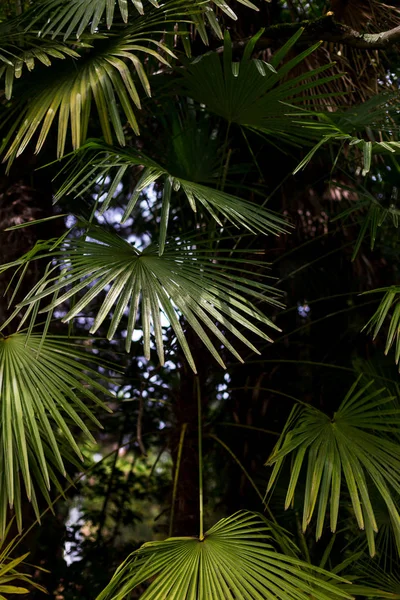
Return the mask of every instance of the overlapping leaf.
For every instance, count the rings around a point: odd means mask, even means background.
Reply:
[[[51,482],[61,491],[56,472],[66,475],[63,460],[68,459],[75,453],[80,458],[81,453],[71,429],[78,428],[90,439],[94,439],[82,417],[86,417],[95,424],[100,425],[87,403],[105,407],[94,392],[110,395],[107,391],[94,377],[98,374],[90,365],[90,355],[74,344],[49,335],[44,341],[41,335],[19,333],[0,339],[0,534],[0,538],[5,530],[8,505],[14,507],[19,528],[22,524],[21,501],[23,485],[38,517],[37,489],[50,504],[49,488]]]
[[[144,8],[141,0],[111,0],[67,0],[47,0],[39,3],[32,12],[28,26],[29,29],[39,23],[44,23],[41,33],[44,36],[50,35],[54,38],[62,33],[65,40],[74,33],[78,39],[89,26],[91,33],[95,33],[105,17],[106,26],[109,30],[113,23],[115,11],[117,5],[123,22],[128,23],[129,10],[130,4],[134,7],[140,15],[144,15]],[[157,0],[149,0],[150,4],[158,8],[159,6]]]
[[[11,160],[22,153],[34,136],[38,133],[35,151],[39,152],[45,141],[52,125],[58,120],[58,130],[57,153],[59,157],[63,155],[69,131],[73,148],[79,148],[86,138],[92,103],[96,108],[104,139],[110,144],[116,138],[119,144],[125,145],[124,125],[126,120],[137,134],[138,128],[133,106],[140,108],[141,104],[136,84],[131,69],[135,71],[146,94],[150,96],[150,85],[140,57],[153,57],[160,63],[169,64],[159,50],[173,57],[173,52],[151,35],[153,31],[171,21],[173,16],[176,20],[182,13],[172,8],[155,14],[150,12],[128,28],[122,35],[111,36],[107,39],[100,35],[93,42],[93,49],[87,54],[82,54],[79,60],[71,62],[56,72],[52,70],[50,79],[45,78],[31,84],[26,106],[22,108],[18,119],[14,125],[13,137],[5,157]]]
[[[24,321],[41,300],[51,296],[50,304],[42,310],[50,311],[85,290],[82,296],[70,308],[63,321],[69,321],[84,311],[94,298],[108,290],[90,331],[95,333],[107,317],[112,314],[107,337],[113,339],[124,314],[129,314],[125,348],[129,351],[138,315],[139,301],[145,356],[150,356],[150,332],[152,324],[158,354],[162,365],[164,358],[161,311],[167,318],[191,366],[196,369],[179,317],[184,317],[219,363],[224,364],[217,349],[207,333],[206,328],[240,360],[242,360],[226,335],[231,334],[252,350],[257,351],[241,330],[246,329],[272,342],[256,323],[278,329],[247,297],[279,306],[276,290],[262,282],[256,281],[251,268],[265,266],[263,262],[236,258],[235,253],[220,251],[217,259],[206,242],[167,244],[164,254],[160,257],[157,246],[150,246],[142,252],[116,235],[97,228],[91,228],[90,238],[68,239],[61,247],[48,252],[39,252],[35,258],[43,257],[56,262],[51,269],[37,284],[20,306],[29,306]],[[33,257],[32,253],[6,267],[23,265]]]
[[[164,541],[147,543],[134,553],[119,567],[105,590],[98,596],[96,600],[124,600],[141,584],[149,581],[150,585],[140,597],[144,600],[157,600],[164,598],[203,600],[255,600],[280,598],[288,600],[336,600],[353,597],[344,587],[344,580],[296,559],[277,552],[271,543],[270,531],[262,517],[252,513],[242,512],[221,520],[206,532],[203,541],[193,537],[170,538]]]
[[[198,206],[208,213],[222,226],[226,222],[245,228],[254,233],[271,233],[276,235],[286,231],[287,224],[284,219],[257,204],[194,181],[188,181],[181,177],[177,176],[133,148],[125,150],[105,146],[96,142],[90,142],[86,147],[74,169],[56,195],[56,199],[60,199],[64,194],[73,193],[77,196],[82,195],[94,185],[111,180],[108,190],[102,202],[101,214],[109,208],[118,185],[132,166],[137,165],[144,167],[142,174],[131,194],[122,218],[123,223],[129,218],[142,192],[152,183],[160,179],[164,181],[161,221],[160,244],[160,254],[164,249],[172,194],[181,190],[192,208],[196,212]]]
[[[292,504],[300,473],[306,467],[306,485],[303,510],[303,531],[307,526],[317,510],[316,536],[318,540],[322,534],[329,504],[330,526],[332,531],[336,531],[342,485],[346,484],[358,526],[365,530],[371,555],[375,552],[374,532],[378,530],[370,490],[372,485],[386,503],[399,552],[400,548],[400,517],[394,499],[400,492],[400,446],[398,442],[400,427],[400,410],[392,404],[393,397],[388,395],[385,389],[370,389],[373,382],[357,389],[360,377],[351,388],[333,418],[312,407],[297,407],[293,410],[282,435],[266,465],[275,465],[268,485],[269,491],[277,478],[285,458],[290,456],[293,460],[290,479],[285,502],[285,509]]]
[[[216,52],[208,53],[192,62],[183,76],[183,89],[185,93],[200,103],[205,104],[210,111],[225,118],[229,122],[260,130],[267,134],[291,143],[308,141],[314,138],[312,134],[306,131],[298,121],[288,116],[290,110],[286,103],[295,104],[303,101],[303,91],[315,88],[338,77],[336,76],[318,77],[325,71],[330,68],[329,64],[282,82],[291,71],[317,48],[317,44],[299,54],[279,68],[281,62],[302,34],[301,28],[272,58],[269,64],[259,59],[251,60],[251,55],[257,40],[262,35],[262,30],[247,43],[241,62],[232,62],[232,46],[229,34],[225,34],[224,52],[222,57]],[[320,97],[317,92],[314,96],[315,101]]]
[[[119,18],[126,24],[130,18],[130,7],[134,8],[141,15],[145,14],[151,5],[157,8],[161,5],[155,0],[150,0],[143,2],[139,0],[82,0],[43,0],[30,12],[29,21],[25,19],[28,28],[43,23],[42,34],[56,36],[64,33],[64,39],[74,34],[78,39],[88,26],[93,34],[104,21],[109,30],[114,22],[117,5],[117,22]],[[212,4],[193,1],[184,3],[191,6],[191,16],[196,24],[203,41],[207,42],[207,33],[204,20],[204,11],[208,18],[208,22],[217,35],[221,35],[221,30],[215,14],[212,9],[213,5],[233,19],[237,19],[236,14],[225,0],[215,0]],[[255,10],[259,10],[257,6],[249,0],[237,0],[242,4]]]
[[[305,108],[301,108],[297,111],[289,110],[288,115],[302,125],[305,131],[312,132],[319,137],[319,141],[308,153],[295,169],[294,173],[305,167],[316,153],[323,145],[334,142],[341,143],[346,149],[355,151],[360,157],[360,165],[362,169],[362,175],[370,173],[372,156],[376,154],[400,153],[400,143],[396,135],[398,131],[397,96],[393,94],[378,94],[359,106],[353,107],[345,111],[321,112],[311,111]]]
[[[0,64],[3,63],[0,67],[0,78],[4,76],[5,86],[5,93],[6,99],[10,99],[12,95],[14,80],[22,77],[24,66],[28,71],[32,71],[37,63],[50,66],[53,58],[60,59],[65,59],[66,57],[79,58],[80,56],[75,50],[66,44],[56,41],[45,41],[32,35],[24,36],[22,48],[18,44],[20,37],[16,34],[3,41],[0,50]]]
[[[41,592],[46,593],[45,589],[34,581],[32,579],[31,575],[25,573],[18,570],[23,564],[29,553],[12,559],[12,556],[18,543],[18,538],[9,540],[9,535],[12,523],[11,519],[6,529],[4,538],[0,541],[0,600],[7,600],[10,594],[24,595],[30,592],[25,586],[33,587]]]
[[[389,287],[376,289],[365,293],[384,293],[383,297],[376,311],[364,328],[372,331],[374,340],[376,338],[384,323],[387,317],[391,318],[387,336],[385,350],[385,354],[388,354],[392,346],[395,345],[395,362],[399,365],[400,355],[400,286],[391,286]]]
[[[400,210],[396,207],[395,202],[397,191],[396,187],[392,187],[392,195],[391,202],[385,205],[381,200],[383,194],[380,194],[381,198],[379,199],[372,193],[361,185],[355,186],[354,188],[342,185],[335,181],[335,187],[342,189],[346,192],[350,192],[351,199],[348,207],[334,218],[332,222],[341,219],[345,220],[350,217],[361,217],[359,234],[355,243],[352,259],[353,261],[356,257],[365,238],[369,233],[371,250],[374,248],[377,237],[381,227],[389,221],[397,230],[399,223]]]

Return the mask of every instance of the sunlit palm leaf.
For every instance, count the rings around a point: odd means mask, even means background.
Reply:
[[[88,365],[92,357],[74,344],[49,335],[44,341],[41,335],[19,333],[0,339],[0,407],[1,413],[0,432],[0,538],[5,531],[7,505],[14,506],[19,528],[21,527],[21,510],[22,480],[28,497],[32,502],[37,514],[35,485],[50,503],[49,491],[51,481],[59,488],[55,473],[65,474],[63,459],[69,459],[71,449],[80,458],[81,453],[71,429],[79,428],[89,440],[93,438],[87,426],[81,418],[85,416],[95,424],[100,425],[87,403],[105,406],[96,396],[95,391],[109,395],[106,389],[94,379],[98,373]]]
[[[162,365],[164,358],[161,312],[167,318],[193,369],[195,365],[180,322],[180,315],[184,317],[220,364],[224,364],[217,349],[207,333],[204,326],[241,361],[241,359],[224,332],[230,333],[253,350],[258,351],[242,332],[242,327],[270,341],[272,341],[255,323],[278,329],[246,296],[278,306],[277,291],[265,284],[256,281],[251,267],[265,267],[265,263],[237,258],[234,252],[219,250],[218,261],[206,242],[167,244],[165,253],[160,257],[157,246],[150,246],[141,252],[115,234],[106,232],[98,228],[91,228],[89,240],[84,238],[67,240],[62,249],[37,255],[57,262],[50,273],[43,278],[21,304],[30,310],[42,299],[51,296],[51,303],[43,310],[51,311],[86,288],[82,296],[69,310],[63,321],[69,321],[78,315],[99,295],[109,289],[89,332],[95,333],[107,317],[112,314],[107,337],[112,340],[124,314],[128,311],[128,327],[126,337],[126,350],[129,351],[141,301],[141,316],[145,357],[150,357],[150,332],[152,324],[158,354]],[[31,254],[12,265],[21,265],[31,258]],[[221,330],[215,325],[219,322]]]
[[[141,0],[111,0],[67,0],[49,0],[46,2],[41,2],[31,13],[30,18],[29,29],[39,23],[43,22],[44,24],[41,34],[44,36],[50,35],[54,38],[63,33],[66,40],[70,35],[75,34],[78,39],[81,36],[85,29],[90,26],[90,32],[95,34],[105,15],[107,28],[111,27],[113,23],[115,11],[117,7],[124,23],[128,22],[129,10],[130,4],[138,11],[140,15],[144,15],[144,8]],[[157,0],[148,0],[155,7],[159,6]]]
[[[400,516],[392,497],[400,493],[400,445],[394,441],[394,436],[398,436],[400,421],[400,411],[392,403],[393,397],[388,395],[385,389],[370,390],[373,381],[357,390],[360,377],[351,388],[333,418],[313,407],[295,408],[275,449],[266,464],[274,467],[268,486],[268,492],[272,487],[286,457],[291,455],[293,463],[285,504],[286,509],[292,504],[300,473],[307,461],[303,517],[303,531],[310,522],[315,510],[317,514],[316,538],[321,538],[329,502],[330,526],[332,531],[336,531],[341,490],[343,478],[349,492],[355,516],[359,527],[365,529],[371,555],[375,553],[374,532],[378,531],[370,494],[370,485],[374,486],[383,499],[388,509],[397,544],[400,551]]]
[[[245,228],[253,233],[271,233],[277,235],[287,230],[287,224],[284,219],[257,204],[193,181],[188,181],[169,171],[133,148],[125,150],[105,146],[96,142],[89,142],[84,150],[77,164],[57,194],[55,199],[60,199],[64,194],[73,193],[77,196],[82,195],[96,184],[100,185],[107,180],[111,180],[108,191],[103,200],[100,212],[104,212],[109,208],[118,185],[130,168],[136,165],[145,168],[131,195],[122,218],[123,224],[130,216],[142,192],[152,183],[160,179],[164,181],[163,208],[161,219],[160,250],[162,254],[165,244],[171,195],[175,192],[182,191],[193,211],[197,211],[198,207],[209,213],[221,226],[226,222]]]
[[[203,541],[193,537],[170,538],[164,541],[146,543],[119,567],[105,590],[98,596],[96,600],[123,600],[141,584],[150,581],[150,585],[140,597],[144,600],[158,600],[162,598],[173,598],[177,600],[259,600],[281,598],[287,600],[337,600],[341,598],[351,598],[351,594],[343,589],[343,580],[333,575],[326,581],[320,576],[327,573],[296,559],[276,552],[271,542],[272,537],[265,521],[256,514],[242,512],[219,521],[205,535]]]
[[[58,120],[57,156],[63,156],[69,130],[73,148],[77,148],[85,141],[90,116],[92,103],[96,107],[101,129],[105,140],[110,143],[116,138],[121,145],[125,144],[124,124],[126,120],[133,130],[138,134],[138,127],[133,108],[141,106],[138,90],[131,70],[134,69],[146,94],[150,96],[150,85],[140,57],[154,57],[159,63],[169,64],[159,51],[173,56],[172,52],[162,43],[151,37],[151,32],[160,28],[165,29],[165,24],[183,14],[171,9],[171,12],[159,10],[155,15],[150,12],[124,31],[123,35],[111,36],[107,39],[100,35],[92,40],[93,49],[87,54],[83,54],[79,60],[70,61],[56,72],[51,70],[51,79],[42,79],[31,84],[26,106],[21,112],[13,138],[5,157],[11,160],[22,153],[32,138],[39,132],[35,150],[39,152],[45,141],[52,125]]]
[[[117,7],[117,14],[125,24],[132,18],[130,9],[134,7],[141,16],[149,9],[149,5],[158,8],[160,4],[155,0],[119,0],[56,0],[46,0],[33,9],[25,20],[28,28],[43,23],[42,35],[50,35],[55,36],[63,34],[65,39],[73,33],[78,39],[88,26],[93,34],[105,19],[106,25],[109,30],[114,22]],[[205,12],[209,24],[217,35],[221,35],[221,30],[216,17],[212,9],[213,5],[233,19],[237,19],[236,14],[225,0],[215,0],[211,3],[197,2],[193,0],[185,4],[191,6],[191,16],[196,24],[203,41],[207,41],[207,34],[204,19]],[[237,0],[242,4],[254,10],[259,10],[257,6],[249,0]]]
[[[280,63],[299,38],[303,30],[299,30],[268,63],[260,60],[251,60],[251,54],[257,39],[262,31],[248,43],[240,62],[232,62],[232,46],[229,34],[225,34],[224,52],[222,57],[216,52],[208,53],[192,62],[183,76],[183,88],[185,93],[197,101],[206,105],[210,111],[225,118],[229,122],[260,130],[267,134],[292,143],[313,139],[298,122],[286,115],[291,111],[285,103],[303,102],[303,92],[332,80],[337,76],[319,77],[325,70],[329,69],[329,64],[286,81],[281,82],[291,71],[317,48],[317,44],[299,54],[279,68]],[[313,96],[317,100],[319,95]]]

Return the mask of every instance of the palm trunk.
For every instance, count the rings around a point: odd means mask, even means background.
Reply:
[[[192,330],[187,330],[187,337],[199,375],[195,375],[184,357],[181,357],[180,384],[179,394],[174,403],[174,429],[171,439],[171,450],[176,472],[178,461],[177,461],[182,428],[186,426],[179,469],[179,475],[174,506],[174,521],[172,530],[173,535],[184,536],[191,535],[195,536],[199,535],[199,464],[198,441],[198,422],[197,379],[200,386],[202,413],[205,414],[208,403],[208,398],[206,386],[207,382],[207,374],[209,367],[209,359],[208,354],[204,347]]]

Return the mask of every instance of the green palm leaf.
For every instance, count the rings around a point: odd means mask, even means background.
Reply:
[[[41,592],[46,593],[45,589],[32,580],[31,576],[22,572],[18,571],[18,567],[22,566],[29,553],[12,559],[11,555],[18,544],[18,538],[7,541],[12,523],[11,519],[6,529],[0,543],[0,600],[6,600],[9,594],[25,595],[30,592],[25,586],[33,587]],[[24,584],[23,588],[20,584]]]
[[[358,389],[359,377],[347,394],[333,418],[310,406],[294,408],[283,433],[267,463],[274,466],[268,486],[268,492],[272,488],[286,457],[291,456],[293,461],[285,505],[286,510],[292,503],[302,467],[306,468],[306,485],[303,512],[303,531],[307,528],[316,510],[317,514],[316,536],[318,540],[322,534],[329,505],[331,531],[336,531],[342,482],[344,482],[350,495],[355,517],[360,528],[365,529],[371,556],[375,553],[374,532],[378,531],[370,491],[372,485],[386,503],[399,552],[400,548],[400,516],[392,497],[400,493],[400,446],[397,442],[400,422],[400,410],[393,407],[393,397],[388,395],[385,389],[370,389],[373,381]]]
[[[151,580],[150,585],[140,597],[147,600],[158,600],[162,598],[173,598],[177,600],[272,600],[276,598],[287,600],[333,600],[341,598],[351,598],[351,594],[343,589],[343,579],[325,572],[299,560],[276,552],[271,543],[272,537],[264,519],[257,514],[242,512],[221,520],[208,530],[202,540],[192,537],[170,538],[164,541],[147,543],[127,558],[125,562],[119,567],[105,590],[98,596],[96,600],[123,600],[141,584]],[[324,580],[323,574],[328,575],[328,581]]]
[[[370,238],[370,247],[373,251],[379,231],[383,224],[390,222],[396,228],[398,228],[400,211],[393,203],[385,205],[375,195],[361,185],[351,187],[335,182],[336,187],[350,192],[349,207],[343,211],[331,220],[333,222],[342,219],[346,219],[350,217],[361,217],[360,222],[360,230],[355,245],[352,257],[353,261],[359,252],[361,245],[368,233]]]
[[[209,243],[196,241],[189,243],[167,244],[165,253],[160,257],[157,246],[150,246],[141,252],[115,234],[94,227],[89,231],[90,238],[71,239],[64,242],[61,250],[57,248],[50,252],[39,252],[35,258],[45,258],[57,261],[50,273],[45,275],[20,306],[29,306],[21,325],[41,299],[51,296],[51,302],[43,311],[51,311],[86,288],[81,298],[70,309],[62,321],[69,321],[78,315],[104,290],[108,290],[90,331],[95,333],[107,317],[113,314],[106,338],[113,339],[124,314],[128,311],[128,326],[126,336],[126,351],[130,350],[132,335],[136,325],[140,299],[144,349],[146,358],[150,357],[150,333],[152,324],[158,355],[162,365],[164,361],[163,338],[160,316],[162,312],[168,320],[191,366],[195,370],[193,359],[180,322],[180,316],[184,317],[219,363],[225,366],[205,327],[240,360],[242,360],[223,331],[228,332],[254,351],[258,351],[240,330],[244,328],[267,340],[272,341],[255,323],[278,329],[268,318],[244,296],[281,306],[276,297],[278,292],[264,283],[254,282],[254,272],[247,268],[266,266],[262,261],[247,261],[235,257],[235,252],[219,250],[218,261],[209,247]],[[2,268],[21,265],[32,259],[32,252],[26,257]],[[215,325],[220,322],[221,330]]]
[[[385,565],[385,569],[374,561],[370,560],[361,562],[358,568],[360,580],[368,586],[372,585],[382,590],[381,593],[370,597],[376,597],[379,599],[392,598],[395,600],[400,599],[400,579],[397,568],[397,558],[392,566]]]
[[[132,5],[140,15],[144,15],[144,8],[141,0],[111,0],[67,0],[49,0],[46,2],[41,2],[35,10],[31,11],[29,29],[38,23],[45,23],[40,33],[44,36],[50,35],[54,38],[63,33],[66,40],[70,35],[75,34],[78,39],[89,25],[91,33],[95,33],[105,16],[106,25],[109,30],[114,22],[115,10],[117,6],[123,22],[127,23],[129,14],[129,6]],[[150,4],[158,8],[159,5],[157,0],[149,0]]]
[[[391,286],[384,288],[380,288],[366,292],[366,294],[377,293],[384,293],[383,297],[376,311],[363,329],[367,329],[373,333],[373,339],[376,338],[386,319],[389,315],[390,323],[387,335],[385,350],[385,355],[387,355],[394,344],[395,346],[395,361],[398,366],[400,358],[400,286]]]
[[[0,433],[0,538],[5,530],[7,506],[14,506],[18,527],[21,528],[21,477],[28,497],[32,502],[38,517],[35,485],[50,504],[49,490],[51,481],[61,490],[56,477],[56,471],[65,476],[63,458],[70,459],[71,451],[81,458],[81,453],[70,427],[79,428],[88,439],[94,439],[81,416],[85,416],[96,425],[101,426],[85,401],[107,408],[96,396],[94,391],[109,395],[106,389],[93,378],[98,374],[88,363],[93,359],[76,345],[54,336],[48,336],[43,340],[42,335],[18,333],[0,339],[0,408],[1,412]]]
[[[157,8],[161,5],[155,0],[149,0],[145,2],[139,0],[67,0],[48,0],[42,2],[29,13],[29,20],[25,17],[28,29],[39,23],[43,23],[42,35],[50,35],[54,37],[64,33],[64,40],[74,33],[78,39],[89,25],[91,33],[95,32],[105,19],[107,28],[110,29],[115,19],[116,6],[123,22],[127,23],[130,18],[130,8],[134,7],[140,15],[144,15],[151,5]],[[237,19],[236,14],[225,0],[216,0],[212,2],[199,2],[194,1],[182,3],[191,6],[191,15],[203,40],[208,41],[204,18],[204,13],[207,18],[209,24],[217,35],[222,37],[220,25],[212,8],[212,4],[233,19]],[[249,0],[238,0],[241,4],[258,11],[258,7]]]
[[[140,108],[141,104],[137,87],[131,69],[133,68],[146,94],[150,96],[150,85],[140,57],[154,57],[158,62],[168,65],[166,59],[160,54],[159,50],[169,55],[174,56],[171,50],[151,36],[161,26],[164,31],[166,23],[173,22],[183,13],[172,7],[167,10],[148,14],[135,22],[120,35],[106,37],[99,35],[92,38],[92,51],[80,55],[80,59],[68,62],[65,67],[51,72],[51,78],[33,82],[30,87],[26,105],[21,111],[20,116],[16,123],[12,142],[9,146],[5,158],[11,160],[20,155],[38,131],[38,136],[35,151],[40,151],[49,133],[51,127],[58,116],[58,129],[57,156],[63,156],[69,129],[73,148],[79,148],[85,140],[91,112],[91,105],[95,105],[104,139],[111,144],[115,136],[120,145],[125,145],[124,121],[127,121],[135,133],[139,132],[133,106]],[[123,118],[118,109],[118,99]]]
[[[18,46],[20,39],[18,35],[14,35],[2,40],[2,46],[0,49],[0,63],[4,63],[0,68],[0,77],[4,76],[5,80],[5,93],[6,99],[11,99],[14,81],[22,76],[24,66],[28,71],[32,71],[37,63],[47,66],[51,65],[52,59],[63,59],[70,57],[77,59],[81,56],[73,49],[66,44],[57,41],[43,40],[33,35],[28,35],[23,37],[23,48]]]
[[[182,191],[193,211],[197,211],[199,207],[210,214],[220,226],[224,225],[223,221],[242,227],[253,233],[271,233],[277,235],[286,231],[287,223],[284,219],[257,204],[204,185],[196,181],[188,181],[174,172],[168,172],[165,167],[158,164],[133,148],[123,150],[119,148],[108,147],[94,141],[88,143],[83,149],[78,162],[56,195],[56,201],[66,194],[74,193],[76,197],[84,194],[96,184],[101,186],[105,181],[112,180],[102,203],[100,214],[104,213],[112,202],[117,186],[133,166],[144,167],[142,174],[131,194],[122,218],[122,224],[130,217],[142,192],[152,183],[160,179],[164,181],[163,208],[161,218],[160,250],[162,254],[165,244],[171,194]]]
[[[339,142],[346,147],[347,152],[354,150],[361,159],[362,175],[368,174],[371,168],[372,155],[400,153],[400,142],[394,138],[394,133],[399,127],[395,124],[398,119],[397,110],[397,94],[378,94],[362,104],[351,108],[345,111],[340,110],[329,112],[317,112],[302,108],[297,111],[288,111],[288,116],[302,124],[303,129],[319,135],[320,140],[310,151],[296,168],[294,173],[305,167],[320,147],[327,143]],[[380,138],[385,137],[383,141],[376,141],[376,137]]]
[[[185,93],[200,103],[205,104],[210,111],[225,118],[229,122],[260,130],[267,134],[279,139],[283,138],[290,143],[309,141],[311,134],[306,132],[302,125],[288,116],[289,110],[286,103],[294,104],[303,101],[304,91],[317,87],[334,79],[339,76],[318,77],[325,71],[330,68],[329,64],[282,82],[292,70],[317,48],[317,44],[299,54],[279,68],[280,63],[302,34],[301,28],[272,58],[269,64],[260,60],[250,60],[256,41],[261,34],[262,30],[247,43],[241,62],[232,62],[232,46],[229,34],[225,34],[224,52],[222,58],[217,52],[207,53],[190,64],[183,76],[182,86]],[[315,100],[320,97],[316,93]]]

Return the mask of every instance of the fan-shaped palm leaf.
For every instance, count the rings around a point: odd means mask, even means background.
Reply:
[[[121,145],[125,145],[125,136],[117,99],[122,113],[134,131],[138,134],[138,126],[132,105],[141,108],[140,100],[136,85],[129,66],[133,67],[147,95],[150,95],[150,85],[139,55],[151,56],[161,63],[169,65],[158,49],[174,57],[174,55],[166,46],[152,37],[152,33],[161,26],[164,31],[165,24],[175,20],[184,14],[184,9],[174,11],[173,5],[167,10],[160,9],[155,15],[150,11],[145,17],[141,17],[120,35],[107,38],[98,34],[92,40],[92,50],[87,54],[82,54],[79,60],[69,61],[65,68],[59,68],[56,74],[52,69],[49,79],[42,78],[39,82],[33,82],[30,87],[26,107],[22,110],[19,118],[14,126],[14,135],[5,157],[11,159],[22,153],[37,131],[40,129],[36,145],[36,152],[40,151],[52,125],[58,115],[58,135],[57,152],[58,156],[63,156],[68,131],[70,125],[72,145],[76,149],[85,141],[91,110],[92,99],[96,107],[103,135],[107,142],[111,143],[115,136]]]
[[[360,229],[353,253],[352,260],[356,258],[362,243],[367,234],[369,233],[371,250],[374,248],[377,236],[382,225],[389,220],[390,220],[394,227],[398,228],[399,222],[400,210],[392,203],[386,206],[373,194],[368,190],[360,185],[353,187],[345,186],[335,182],[335,187],[350,192],[350,198],[349,207],[332,219],[333,222],[340,219],[344,220],[351,216],[361,216],[361,222]]]
[[[257,204],[194,181],[188,181],[170,172],[135,149],[124,150],[105,146],[96,142],[88,142],[79,161],[56,195],[57,200],[72,192],[77,196],[82,195],[96,184],[100,185],[111,180],[108,190],[102,202],[101,215],[109,208],[118,185],[131,167],[137,165],[145,168],[131,195],[122,218],[122,224],[129,218],[142,192],[152,183],[162,178],[164,182],[160,231],[160,253],[162,253],[165,245],[172,193],[182,190],[193,211],[197,211],[197,204],[214,218],[223,227],[222,219],[237,226],[243,227],[253,233],[271,233],[276,235],[286,231],[287,223],[284,219]]]
[[[18,544],[17,537],[7,543],[5,541],[8,536],[12,523],[12,519],[5,530],[5,534],[0,543],[0,600],[6,600],[9,594],[25,595],[30,591],[25,587],[23,587],[19,584],[28,585],[46,593],[46,590],[36,583],[29,574],[18,571],[18,566],[19,568],[30,553],[12,559],[11,555]]]
[[[229,122],[260,130],[267,134],[292,143],[299,141],[304,142],[314,138],[298,122],[287,116],[290,111],[285,104],[302,102],[304,90],[314,88],[339,76],[333,76],[318,78],[320,74],[330,68],[329,64],[303,74],[282,83],[283,78],[319,46],[319,43],[301,53],[278,69],[279,64],[302,34],[302,29],[286,43],[273,57],[269,64],[258,59],[250,60],[257,38],[262,34],[262,30],[249,41],[240,62],[232,62],[232,44],[228,33],[225,34],[224,52],[222,57],[216,52],[208,53],[191,63],[184,74],[182,86],[185,93],[197,101],[206,105],[210,111],[225,118]],[[314,98],[320,98],[317,93]]]
[[[390,316],[390,323],[388,331],[385,349],[387,355],[394,343],[395,345],[395,362],[399,365],[400,355],[400,286],[392,286],[384,288],[379,288],[365,293],[385,293],[376,311],[364,328],[373,332],[373,339],[375,339],[383,325],[387,317]]]
[[[303,531],[308,526],[318,503],[316,537],[321,537],[330,497],[330,524],[332,532],[336,530],[343,474],[349,492],[356,520],[360,528],[365,529],[371,555],[375,553],[374,536],[377,526],[369,490],[372,484],[382,497],[388,509],[397,544],[400,550],[400,516],[393,500],[393,489],[396,495],[400,493],[400,445],[394,441],[394,436],[399,436],[400,410],[393,407],[393,398],[387,394],[385,389],[369,390],[373,381],[358,389],[359,377],[347,394],[333,418],[310,406],[294,408],[283,433],[266,465],[275,465],[268,486],[268,492],[272,487],[287,456],[293,457],[292,470],[284,507],[289,508],[293,500],[301,469],[307,457],[307,469],[303,516]]]
[[[276,299],[277,292],[269,286],[251,279],[247,276],[252,272],[243,265],[266,266],[261,262],[235,259],[235,253],[219,251],[218,261],[205,242],[167,244],[166,250],[161,257],[156,246],[151,246],[141,252],[115,234],[106,232],[98,228],[91,228],[89,239],[72,239],[65,242],[62,248],[46,253],[40,252],[35,258],[45,257],[58,262],[51,272],[44,277],[20,305],[29,306],[28,312],[43,298],[55,295],[45,311],[51,311],[87,287],[87,290],[68,312],[63,321],[71,320],[87,307],[92,300],[106,289],[109,289],[89,332],[94,333],[114,309],[107,337],[112,340],[125,312],[129,310],[126,349],[130,349],[132,336],[136,323],[140,298],[145,357],[150,356],[150,330],[152,322],[159,359],[163,365],[164,358],[162,328],[160,318],[161,310],[169,321],[193,369],[195,366],[179,320],[180,314],[184,317],[220,364],[224,364],[217,350],[205,330],[203,325],[241,361],[239,355],[226,336],[214,323],[219,322],[223,330],[228,331],[253,350],[258,352],[238,328],[244,328],[270,341],[270,339],[253,321],[278,329],[267,317],[248,300],[246,296],[280,306]],[[33,258],[31,253],[11,265],[21,265]]]
[[[75,34],[78,39],[89,25],[91,33],[95,33],[104,18],[104,13],[107,28],[110,29],[113,23],[115,11],[117,5],[123,22],[128,23],[129,7],[131,3],[141,16],[144,14],[143,4],[141,0],[118,0],[118,2],[105,0],[67,0],[49,0],[41,3],[31,11],[28,27],[29,29],[39,23],[45,23],[40,34],[44,36],[51,35],[53,39],[63,33],[66,40],[70,35]],[[158,8],[159,6],[157,0],[149,0],[150,4]]]
[[[73,32],[78,39],[88,26],[93,34],[104,19],[104,13],[107,27],[111,29],[115,16],[115,8],[118,3],[119,13],[124,23],[128,22],[130,9],[132,5],[140,15],[145,14],[145,8],[148,8],[148,3],[140,0],[81,0],[46,0],[31,10],[29,16],[25,20],[28,28],[43,23],[42,35],[50,35],[54,37],[63,33],[66,40]],[[212,3],[192,1],[184,3],[191,6],[192,16],[204,41],[207,41],[207,34],[202,16],[206,13],[209,23],[217,35],[221,35],[221,30],[212,8],[213,4],[226,14],[233,19],[237,18],[235,13],[225,0],[216,0]],[[237,0],[242,4],[256,10],[260,9],[249,0]],[[160,6],[157,0],[148,0],[149,4],[157,8]]]
[[[43,40],[33,35],[24,36],[23,41],[23,48],[18,45],[20,41],[19,35],[16,34],[3,41],[0,50],[0,63],[4,63],[0,68],[0,77],[5,76],[5,93],[6,99],[10,99],[12,94],[14,79],[19,79],[22,75],[24,65],[29,71],[33,70],[37,62],[46,66],[50,66],[52,58],[63,59],[69,56],[76,59],[81,56],[74,49],[63,43],[57,41]]]
[[[51,479],[57,485],[56,472],[66,475],[62,457],[69,459],[71,450],[81,457],[81,453],[71,430],[71,426],[80,429],[88,438],[94,439],[81,417],[86,415],[95,425],[100,425],[84,400],[106,407],[97,397],[94,391],[109,395],[106,389],[93,378],[98,373],[87,364],[92,358],[75,344],[49,335],[43,340],[42,335],[20,333],[0,338],[0,411],[0,538],[4,532],[8,505],[14,506],[19,527],[21,527],[21,474],[28,498],[32,500],[34,508],[38,516],[35,488],[35,483],[49,503],[49,491]]]
[[[216,186],[221,177],[222,132],[219,121],[203,109],[197,110],[190,99],[184,99],[178,103],[174,97],[171,101],[163,100],[163,112],[159,111],[158,118],[165,134],[162,139],[156,138],[152,150],[152,156],[170,174],[179,179]]]
[[[288,116],[302,124],[305,131],[313,132],[321,138],[295,169],[295,173],[306,166],[320,147],[327,143],[340,142],[349,150],[354,149],[360,155],[362,164],[362,174],[366,175],[371,169],[371,158],[375,154],[400,153],[400,144],[394,136],[394,131],[398,129],[394,122],[398,120],[397,95],[381,93],[361,105],[351,108],[346,111],[320,112],[311,111],[305,108],[300,108],[298,112],[288,109]],[[385,137],[383,141],[376,141],[376,137]],[[375,130],[378,135],[373,135]]]
[[[365,560],[360,562],[357,569],[357,573],[358,579],[371,589],[373,585],[377,592],[379,588],[381,591],[375,595],[368,595],[368,597],[374,597],[381,599],[391,598],[394,600],[400,599],[400,579],[397,573],[398,573],[397,564],[398,561],[397,556],[393,565],[385,565],[385,569],[374,560],[365,561]]]
[[[192,537],[170,538],[164,541],[146,543],[120,566],[104,591],[98,596],[96,600],[124,600],[136,587],[150,580],[150,585],[140,597],[144,600],[170,598],[177,600],[259,600],[281,598],[287,600],[331,600],[352,597],[343,587],[344,580],[332,574],[327,582],[320,575],[327,573],[294,558],[278,553],[271,544],[270,531],[262,517],[255,514],[243,512],[221,520],[208,531],[202,540]]]

